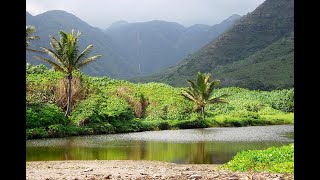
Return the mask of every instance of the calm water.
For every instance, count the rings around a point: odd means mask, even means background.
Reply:
[[[51,139],[28,140],[26,150],[26,161],[59,160],[157,160],[178,163],[205,163],[220,164],[231,160],[234,155],[241,150],[256,149],[263,149],[272,146],[281,146],[293,142],[294,125],[284,125],[282,126],[262,126],[234,128],[213,128],[180,130],[152,131],[145,132],[109,135],[100,135]]]

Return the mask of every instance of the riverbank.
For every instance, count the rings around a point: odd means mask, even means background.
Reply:
[[[223,170],[219,169],[220,165],[214,164],[179,164],[156,161],[115,160],[100,160],[78,161],[71,160],[73,161],[46,161],[26,162],[26,179],[38,180],[49,179],[47,180],[72,179],[84,180],[103,179],[138,179],[142,180],[151,179],[223,179],[269,179],[294,179],[292,174],[261,173],[247,172],[231,172],[227,170]]]

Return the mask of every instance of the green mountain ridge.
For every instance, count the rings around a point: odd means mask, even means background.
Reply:
[[[118,55],[117,51],[114,47],[110,38],[98,28],[95,28],[73,15],[64,11],[56,10],[52,10],[39,15],[33,16],[27,12],[26,15],[26,24],[35,26],[37,30],[36,35],[40,36],[40,40],[32,41],[31,47],[35,49],[39,49],[39,47],[50,47],[49,41],[50,43],[49,35],[53,35],[58,39],[60,35],[58,33],[61,29],[67,32],[71,32],[72,28],[73,30],[82,32],[81,38],[79,41],[79,45],[80,49],[84,49],[87,45],[91,44],[95,45],[92,51],[92,54],[101,54],[102,56],[100,59],[94,62],[89,66],[85,67],[83,71],[88,74],[95,76],[100,76],[104,75],[109,76],[115,78],[123,78],[128,77],[135,73],[130,63]],[[31,57],[35,55],[34,53],[27,53],[26,56],[27,62],[34,64],[43,64],[47,65],[45,62],[37,60]]]
[[[185,79],[194,79],[194,75],[198,72],[210,72],[214,78],[221,78],[221,86],[239,86],[254,89],[264,89],[266,90],[293,87],[293,63],[294,59],[293,38],[294,15],[293,10],[294,7],[293,0],[267,0],[252,12],[243,17],[230,29],[193,54],[186,58],[177,65],[155,74],[148,77],[131,79],[135,82],[148,82],[153,81],[167,83],[173,86],[187,86]],[[259,60],[259,64],[254,62]]]
[[[72,29],[79,30],[82,34],[79,42],[80,50],[90,44],[95,45],[91,54],[101,54],[102,57],[83,70],[86,74],[94,76],[106,76],[118,79],[125,79],[155,72],[161,69],[175,64],[192,52],[197,50],[213,39],[235,23],[240,17],[239,15],[233,15],[221,23],[214,26],[203,25],[187,28],[177,23],[156,20],[154,21],[138,23],[128,23],[124,21],[115,22],[111,27],[104,31],[98,28],[93,27],[72,14],[61,10],[53,10],[34,16],[26,11],[26,24],[35,26],[37,30],[36,35],[40,36],[40,40],[31,42],[31,48],[38,49],[41,47],[50,47],[49,42],[49,35],[54,35],[57,39],[59,30],[63,30],[69,33]],[[46,63],[33,58],[35,53],[27,52],[26,57],[26,61],[35,65],[40,64],[44,64],[50,67]]]

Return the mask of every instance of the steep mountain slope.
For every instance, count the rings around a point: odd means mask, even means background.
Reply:
[[[115,22],[104,32],[116,43],[120,53],[123,56],[136,67],[141,74],[148,74],[170,66],[175,64],[183,58],[199,49],[232,26],[241,16],[237,15],[233,15],[221,23],[213,26],[203,25],[199,24],[186,28],[178,23],[162,21],[154,21],[138,23],[128,23],[124,21]]]
[[[194,79],[198,71],[212,73],[214,78],[221,78],[221,86],[240,86],[255,89],[268,89],[293,87],[293,47],[294,7],[293,0],[267,0],[253,11],[245,16],[229,30],[212,41],[207,45],[181,62],[176,66],[170,68],[160,73],[141,79],[134,79],[134,81],[158,81],[168,83],[174,86],[183,86],[187,85],[185,79]],[[233,67],[232,73],[227,71],[229,67]],[[253,61],[260,61],[254,65]],[[263,55],[266,57],[257,59]]]
[[[51,48],[49,42],[50,42],[49,35],[52,35],[58,38],[60,37],[58,33],[59,30],[63,30],[69,33],[73,29],[82,32],[82,35],[80,36],[79,43],[80,50],[84,49],[87,45],[91,44],[95,45],[91,55],[98,54],[104,55],[102,57],[94,62],[88,66],[84,68],[84,72],[91,75],[98,76],[105,75],[110,76],[114,78],[125,78],[130,76],[135,73],[130,63],[118,55],[117,50],[115,49],[111,39],[102,31],[89,25],[85,22],[73,15],[64,11],[54,10],[55,11],[50,11],[34,16],[26,12],[26,24],[35,26],[37,30],[36,34],[40,36],[40,40],[32,41],[32,48],[47,47]],[[45,63],[42,61],[37,60],[31,57],[35,54],[27,52],[26,56],[27,62],[34,64]]]
[[[58,31],[62,30],[69,32],[73,29],[78,30],[82,32],[81,38],[79,42],[81,49],[90,44],[94,44],[94,48],[92,54],[102,54],[103,57],[82,70],[90,75],[97,76],[109,76],[113,78],[127,79],[128,78],[155,72],[160,69],[174,65],[180,60],[184,58],[189,54],[199,49],[211,40],[233,25],[241,16],[235,14],[220,24],[211,27],[206,25],[197,25],[187,28],[177,23],[161,21],[153,21],[141,23],[129,23],[125,21],[120,21],[113,24],[104,32],[97,28],[91,26],[85,22],[73,15],[64,11],[56,10],[33,16],[26,11],[26,24],[35,26],[37,30],[37,35],[41,36],[39,40],[32,42],[32,48],[38,49],[40,47],[49,47],[49,35],[53,35],[58,38],[59,36]],[[33,64],[46,63],[32,58],[33,53],[27,52],[26,57],[27,61]]]

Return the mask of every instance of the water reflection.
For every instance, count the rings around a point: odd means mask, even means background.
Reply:
[[[242,143],[230,142],[210,142],[188,143],[157,142],[135,141],[128,141],[121,144],[118,143],[118,146],[110,142],[110,145],[102,147],[79,147],[71,143],[66,143],[66,146],[44,147],[27,147],[26,156],[28,161],[59,160],[157,160],[178,163],[207,164],[220,164],[229,161],[238,151],[252,149],[263,149],[272,146],[280,146],[289,143],[287,142],[264,142],[248,143],[240,142]]]
[[[186,130],[173,131],[132,133],[126,134],[73,137],[54,139],[50,139],[28,140],[26,150],[26,161],[32,161],[57,160],[155,160],[179,163],[204,164],[220,164],[229,161],[238,151],[253,149],[264,149],[271,146],[281,146],[293,142],[293,139],[287,136],[288,133],[293,135],[293,126],[285,127],[284,126],[278,127],[265,127],[265,134],[262,134],[261,127],[250,128],[224,129],[220,129],[216,130],[212,129]],[[235,141],[230,141],[226,135],[231,133],[233,137],[236,133],[238,140],[241,135],[245,138],[249,139],[249,142],[242,139]],[[268,135],[273,137],[272,141],[260,140]],[[250,141],[249,137],[253,137],[254,133],[259,141]],[[186,137],[187,141],[181,141],[182,137]],[[216,138],[224,136],[226,140]],[[277,128],[282,129],[280,132]],[[251,136],[247,136],[250,132]]]

